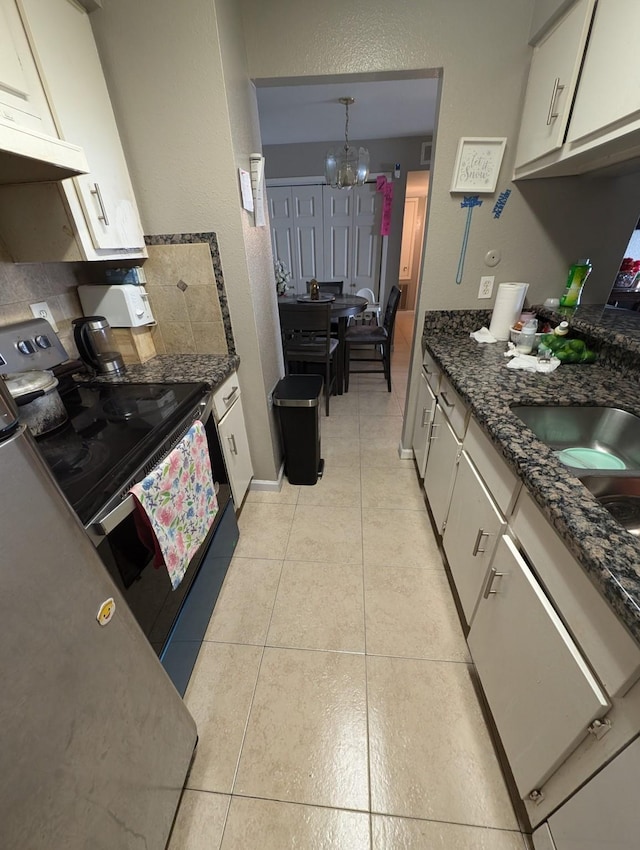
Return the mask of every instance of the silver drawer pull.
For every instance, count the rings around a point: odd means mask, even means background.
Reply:
[[[430,441],[436,439],[437,435],[434,433],[436,428],[440,427],[440,424],[433,422],[432,421],[430,428],[428,439]]]
[[[229,405],[230,401],[237,393],[239,389],[239,387],[238,386],[234,386],[231,391],[230,394],[225,397],[223,397],[223,401],[225,405]]]
[[[484,599],[488,599],[490,595],[499,593],[491,588],[496,577],[501,577],[505,574],[496,571],[495,568],[491,568],[490,572],[485,588],[483,595]]]
[[[480,528],[478,532],[472,552],[472,556],[477,556],[477,554],[483,554],[487,550],[479,548],[483,537],[488,537],[491,535]]]
[[[107,214],[106,208],[104,204],[99,185],[96,181],[94,184],[94,189],[90,190],[92,194],[96,195],[101,211],[101,215],[98,216],[98,219],[104,222],[105,226],[109,226],[109,220]]]
[[[441,397],[447,407],[451,408],[455,406],[453,402],[450,402],[446,394],[446,392],[441,392]]]
[[[238,454],[237,449],[235,438],[233,434],[228,437],[228,440],[230,444],[232,453],[236,456]]]

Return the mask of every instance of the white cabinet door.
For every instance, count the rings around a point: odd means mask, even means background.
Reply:
[[[640,739],[636,739],[553,815],[549,819],[549,826],[556,850],[606,850],[637,850],[640,842],[640,816],[638,812],[638,789],[640,785]]]
[[[568,142],[575,142],[599,131],[616,129],[615,125],[640,118],[640,64],[634,45],[634,36],[640,26],[640,4],[635,0],[607,0],[598,3],[567,137]]]
[[[484,592],[471,626],[468,642],[487,699],[519,791],[523,799],[532,791],[539,788],[584,737],[591,722],[605,715],[610,706],[608,699],[589,669],[569,634],[510,538],[503,536],[499,543]]]
[[[592,14],[594,0],[578,0],[558,23],[534,49],[527,86],[515,160],[515,168],[520,167],[562,146],[577,82]]]
[[[434,519],[437,530],[442,533],[449,509],[449,505],[455,477],[457,457],[461,448],[461,444],[438,403],[431,429],[431,435],[424,481],[424,487]]]
[[[48,133],[51,128],[42,126],[42,113],[47,110],[43,91],[15,1],[16,0],[0,0],[0,119],[41,132]]]
[[[432,422],[435,414],[436,400],[435,396],[431,390],[424,372],[421,372],[419,382],[414,423],[413,439],[412,444],[419,477],[424,478],[429,446],[429,436]]]
[[[482,480],[464,450],[459,462],[445,531],[443,537],[443,544],[467,624],[471,623],[473,614],[481,594],[488,567],[499,540],[506,527],[506,523],[494,503]]]
[[[239,397],[222,419],[218,425],[218,430],[236,509],[240,508],[252,477],[254,476],[241,399]]]
[[[32,47],[44,84],[60,137],[83,147],[91,170],[89,174],[73,178],[93,247],[98,252],[120,251],[133,249],[144,250],[144,237],[111,103],[87,13],[71,0],[19,0]]]

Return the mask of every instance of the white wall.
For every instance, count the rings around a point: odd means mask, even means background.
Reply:
[[[256,478],[274,480],[280,463],[279,448],[274,421],[266,397],[282,372],[277,325],[277,307],[268,228],[255,229],[239,203],[237,164],[248,168],[248,153],[260,149],[256,99],[247,73],[239,7],[231,0],[193,0],[177,3],[172,0],[111,0],[92,15],[92,23],[102,58],[145,230],[149,234],[216,231],[236,344],[241,359],[240,380]]]

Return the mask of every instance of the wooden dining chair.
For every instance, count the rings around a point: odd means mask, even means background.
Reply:
[[[328,293],[336,295],[343,295],[344,281],[329,281],[325,282],[317,281],[321,293]],[[310,291],[311,281],[306,281],[306,288],[308,294]]]
[[[334,354],[339,345],[338,340],[331,336],[330,302],[309,304],[279,302],[279,310],[285,372],[289,374],[291,363],[311,363],[324,365],[324,386],[326,415],[329,415],[331,389],[335,383]]]
[[[359,373],[383,373],[387,381],[388,391],[391,392],[391,348],[394,325],[401,294],[400,289],[394,285],[391,289],[386,307],[382,326],[356,325],[348,327],[345,334],[345,388],[348,392],[350,372]],[[352,347],[358,349],[373,346],[373,357],[361,357],[353,356]],[[351,368],[351,361],[373,363],[380,363],[382,368]]]

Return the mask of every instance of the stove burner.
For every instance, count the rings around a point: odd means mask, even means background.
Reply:
[[[97,467],[103,467],[109,459],[109,448],[102,443],[92,439],[83,439],[70,428],[58,432],[53,438],[39,443],[42,452],[49,466],[61,485],[74,483]]]
[[[640,496],[611,495],[599,498],[600,502],[626,530],[636,537],[640,537]]]

